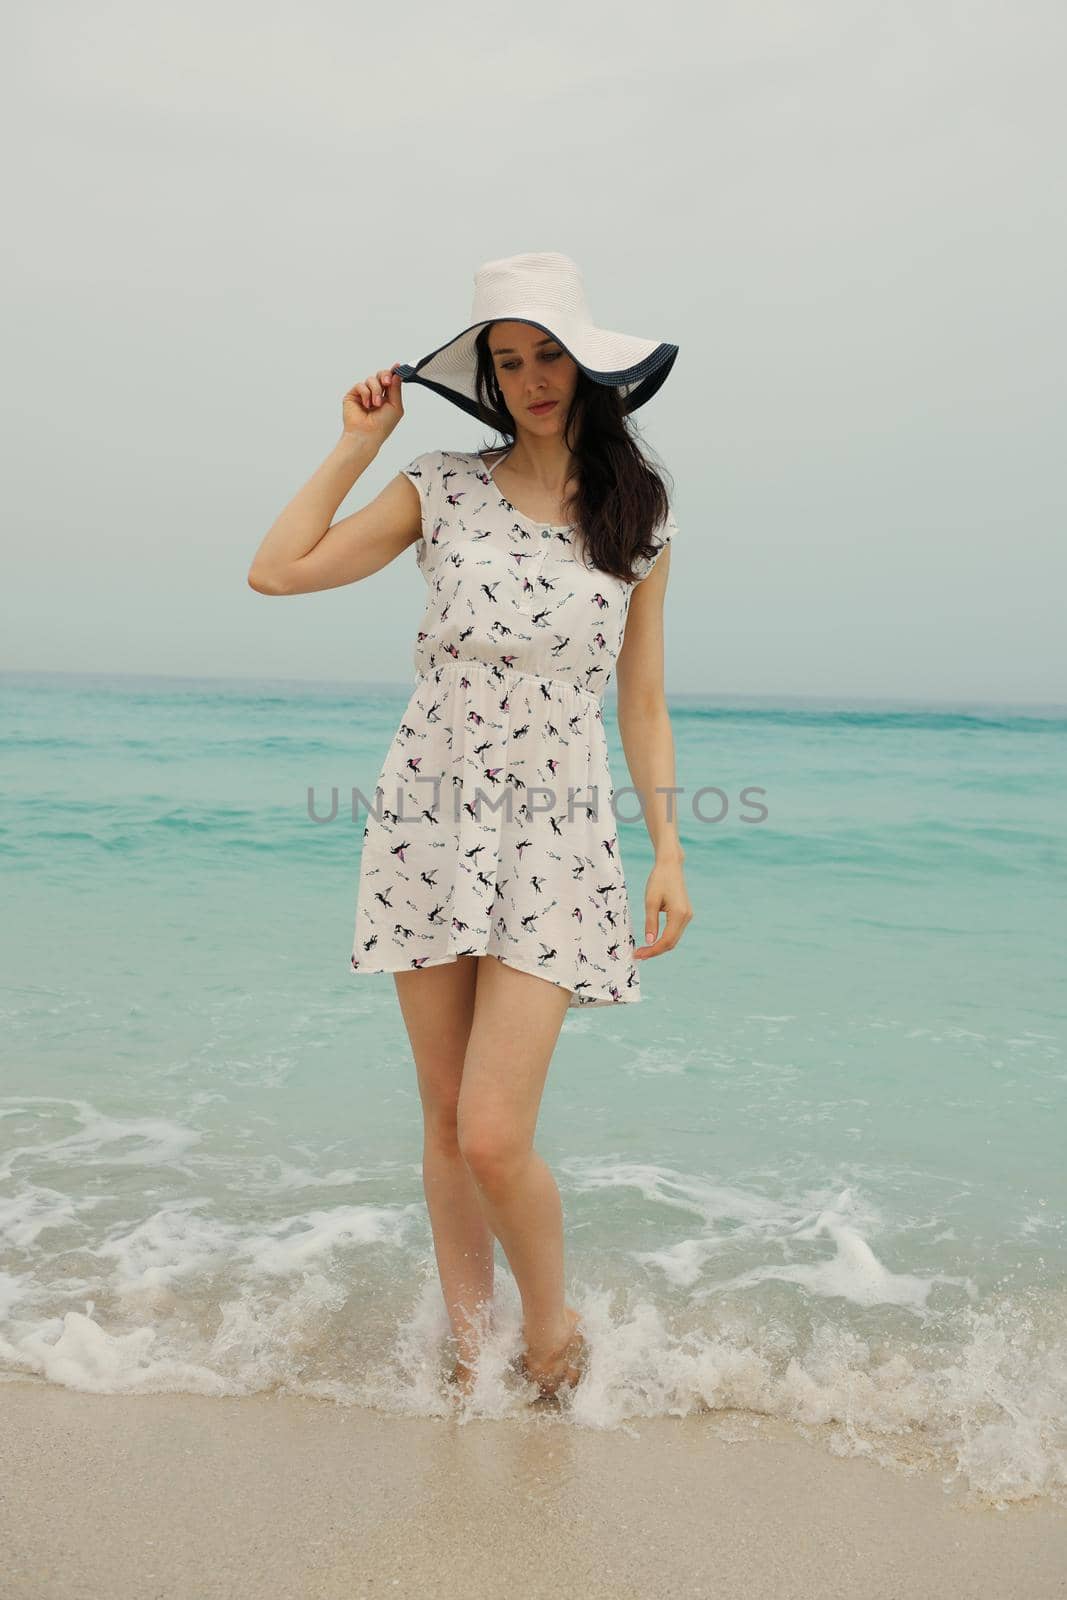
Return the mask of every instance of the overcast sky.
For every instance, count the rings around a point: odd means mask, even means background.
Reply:
[[[336,442],[344,390],[377,367],[417,359],[467,325],[476,266],[525,249],[560,249],[579,262],[598,323],[681,346],[672,376],[636,420],[673,480],[677,527],[666,607],[668,688],[701,692],[1067,702],[1065,491],[1065,10],[1040,0],[780,0],[620,6],[617,0],[529,6],[188,3],[168,8],[120,3],[22,7],[8,31],[5,440],[4,666],[409,682],[425,584],[410,552],[362,585],[279,600],[247,589],[247,566],[269,524]],[[491,434],[428,390],[408,386],[405,418],[337,514],[354,511],[420,450],[481,447]]]

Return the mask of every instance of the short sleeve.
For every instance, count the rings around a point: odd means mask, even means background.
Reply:
[[[425,576],[429,576],[427,558],[429,553],[428,536],[432,529],[434,518],[437,512],[442,470],[442,451],[436,450],[419,454],[400,470],[415,486],[419,494],[422,510],[422,537],[414,543],[416,561]]]
[[[656,528],[651,536],[652,543],[657,547],[652,555],[638,558],[633,562],[633,570],[635,574],[635,583],[641,581],[649,575],[666,546],[670,544],[677,529],[673,513],[669,510],[665,519]]]

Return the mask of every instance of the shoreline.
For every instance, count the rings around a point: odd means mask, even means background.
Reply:
[[[735,1594],[750,1600],[897,1600],[898,1596],[1049,1600],[1067,1593],[1067,1507],[1028,1501],[1000,1509],[951,1497],[940,1474],[906,1475],[857,1457],[836,1457],[770,1418],[754,1434],[736,1418],[655,1418],[608,1432],[574,1427],[550,1411],[514,1421],[408,1418],[281,1394],[228,1399],[189,1395],[101,1396],[18,1378],[0,1385],[0,1530],[6,1600],[66,1600],[102,1592],[112,1600],[208,1600],[255,1595],[266,1600],[321,1600],[381,1593],[494,1600],[511,1584],[531,1600],[572,1593],[589,1600],[643,1600]]]

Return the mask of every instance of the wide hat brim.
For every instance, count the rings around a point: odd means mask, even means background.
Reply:
[[[475,341],[481,329],[493,322],[505,320],[528,323],[555,338],[592,382],[616,387],[622,395],[624,413],[629,414],[648,401],[664,383],[678,354],[679,346],[615,332],[577,321],[568,329],[566,317],[554,316],[551,323],[527,316],[513,316],[502,313],[473,324],[414,364],[401,363],[393,367],[403,381],[422,384],[482,422],[490,420],[477,399],[475,383],[477,364]]]

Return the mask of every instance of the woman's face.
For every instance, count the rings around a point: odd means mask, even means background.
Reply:
[[[555,339],[538,327],[519,321],[498,321],[490,329],[488,342],[498,384],[518,433],[525,431],[541,436],[561,435],[570,402],[576,388],[579,370],[576,363]],[[548,402],[541,411],[530,408]]]

